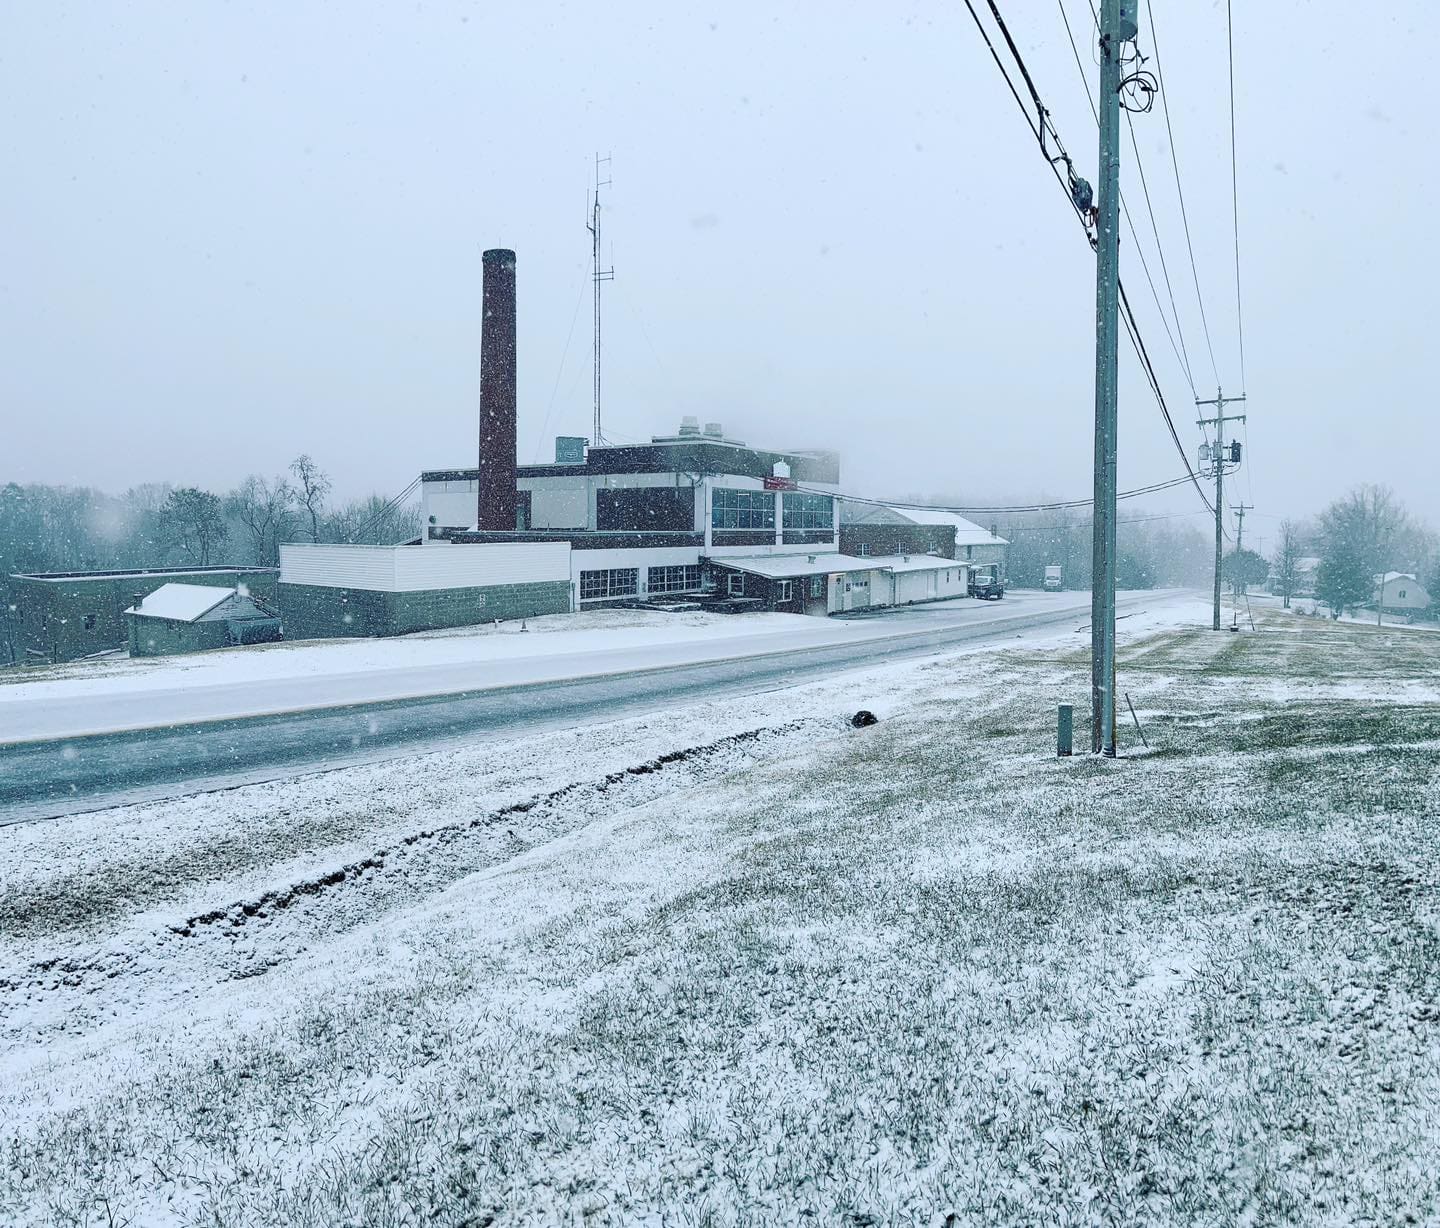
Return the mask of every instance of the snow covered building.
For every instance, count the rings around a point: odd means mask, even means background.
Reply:
[[[1004,571],[1007,540],[957,514],[937,509],[888,505],[866,500],[842,499],[840,509],[839,547],[844,553],[863,556],[929,553],[973,563],[998,563]]]
[[[127,641],[128,623],[125,612],[139,594],[143,598],[169,583],[189,583],[220,586],[231,592],[241,583],[263,600],[274,596],[278,573],[274,568],[216,566],[20,574],[10,576],[10,598],[4,619],[6,644],[0,644],[0,661],[8,653],[16,660],[63,662],[125,647]]]
[[[252,594],[243,583],[235,587],[225,587],[168,582],[148,595],[136,594],[136,603],[124,611],[128,624],[129,651],[132,657],[178,654],[237,645],[271,642],[281,639],[281,622],[274,608]]]

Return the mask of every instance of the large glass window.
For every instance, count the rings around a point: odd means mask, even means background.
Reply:
[[[712,527],[719,529],[775,529],[774,496],[771,492],[718,488],[712,492]]]
[[[580,571],[580,601],[633,596],[638,592],[638,568]]]
[[[701,587],[701,569],[698,565],[684,565],[649,567],[647,575],[647,590],[648,594],[698,591]]]
[[[832,530],[834,525],[833,497],[821,494],[788,493],[783,496],[783,527],[787,530]]]

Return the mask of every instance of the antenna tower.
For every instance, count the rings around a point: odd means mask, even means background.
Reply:
[[[608,168],[612,158],[608,154],[602,158],[597,152],[595,156],[595,181],[589,220],[587,226],[592,238],[593,326],[593,430],[592,443],[598,445],[604,442],[601,421],[601,286],[603,282],[614,279],[614,268],[601,268],[601,209],[599,193],[601,188],[612,185]],[[601,180],[602,166],[607,177]]]

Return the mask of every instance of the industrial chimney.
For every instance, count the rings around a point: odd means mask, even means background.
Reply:
[[[481,337],[481,376],[478,468],[477,527],[482,530],[515,530],[517,505],[516,342],[515,253],[507,249],[493,249],[483,252],[483,315]]]

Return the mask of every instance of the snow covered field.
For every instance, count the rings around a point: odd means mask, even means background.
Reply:
[[[1208,608],[1197,603],[1123,621],[1121,672],[1153,747],[1117,763],[1053,758],[1054,704],[1086,705],[1089,660],[1072,628],[1016,649],[977,648],[753,697],[591,728],[0,831],[0,1222],[20,1224],[564,1224],[1431,1223],[1440,1218],[1440,832],[1440,641],[1423,633],[1321,622],[1257,608],[1258,634],[1177,630],[1176,615],[1208,628]],[[844,718],[864,705],[883,720],[857,731]]]

